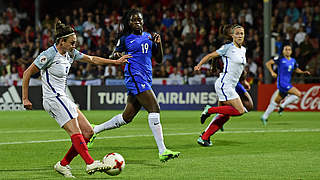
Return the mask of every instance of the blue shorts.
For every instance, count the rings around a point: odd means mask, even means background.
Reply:
[[[240,95],[245,94],[247,91],[244,87],[240,82],[238,82],[235,88],[236,92]]]
[[[132,76],[128,77],[125,77],[125,87],[126,85],[128,95],[136,95],[148,90],[152,90],[151,86],[152,86],[151,82],[145,81],[143,81],[137,76],[130,77]]]
[[[277,84],[277,88],[279,89],[279,94],[283,99],[286,95],[287,97],[288,92],[293,86],[290,84],[279,84],[281,85]]]

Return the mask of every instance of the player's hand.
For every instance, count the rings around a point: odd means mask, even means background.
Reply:
[[[273,78],[277,78],[277,74],[274,72],[271,73],[271,74]]]
[[[116,58],[121,58],[122,56],[123,55],[119,52],[114,52],[113,57]]]
[[[312,74],[308,71],[304,71],[303,73],[310,76]]]
[[[129,63],[127,59],[129,58],[133,58],[132,57],[129,53],[129,55],[125,55],[120,58],[114,62],[116,63],[114,64],[120,64]]]
[[[201,65],[198,65],[194,67],[194,71],[199,71],[201,69]]]
[[[157,33],[153,33],[152,36],[152,38],[149,37],[149,39],[158,44],[161,43],[161,36]]]
[[[32,104],[28,99],[24,99],[23,102],[24,108],[28,110],[32,110]]]
[[[244,88],[248,91],[251,89],[251,85],[249,83],[249,81],[248,83],[245,79],[243,83]]]

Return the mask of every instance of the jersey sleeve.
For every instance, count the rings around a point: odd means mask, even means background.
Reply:
[[[229,44],[225,44],[223,45],[217,50],[216,51],[220,56],[224,56],[227,52],[231,45],[231,43]]]
[[[79,60],[83,58],[84,54],[79,51],[75,49],[74,48],[73,54],[73,58],[75,61]]]
[[[278,65],[279,65],[280,60],[279,56],[276,56],[272,58],[274,62]]]
[[[34,64],[40,69],[44,69],[50,65],[52,64],[50,63],[52,63],[55,56],[56,52],[53,47],[50,47],[50,48],[45,51],[44,51],[38,55],[36,59],[34,60]]]
[[[115,51],[120,52],[126,51],[125,50],[125,42],[126,36],[121,36],[116,45]]]

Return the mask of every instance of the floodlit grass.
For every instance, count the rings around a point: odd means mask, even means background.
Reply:
[[[161,118],[165,139],[166,146],[170,149],[181,152],[181,156],[177,159],[162,164],[158,158],[158,153],[154,139],[148,125],[147,115],[146,111],[141,111],[131,124],[116,129],[103,132],[98,135],[93,148],[90,152],[94,159],[102,159],[105,154],[112,152],[119,152],[126,159],[126,166],[123,172],[118,176],[113,177],[99,173],[92,175],[85,174],[85,164],[79,155],[71,164],[73,175],[80,179],[191,179],[320,179],[320,112],[284,112],[283,117],[275,113],[270,116],[268,127],[263,127],[260,121],[261,112],[251,112],[239,117],[233,117],[225,126],[225,132],[219,132],[211,138],[215,144],[211,147],[201,147],[195,142],[199,135],[206,127],[210,120],[204,125],[200,125],[200,111],[161,111]],[[0,179],[62,179],[60,175],[53,170],[53,166],[57,161],[61,160],[71,144],[68,136],[45,111],[23,111],[21,112],[0,112]],[[83,111],[91,123],[99,124],[109,119],[122,111]]]

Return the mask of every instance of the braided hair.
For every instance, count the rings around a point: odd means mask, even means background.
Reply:
[[[136,9],[132,9],[128,10],[125,14],[123,20],[122,18],[123,29],[120,33],[119,31],[116,39],[117,41],[121,36],[129,34],[133,31],[132,30],[129,24],[131,16],[135,14],[142,14],[142,12]],[[119,25],[118,27],[120,27]]]

